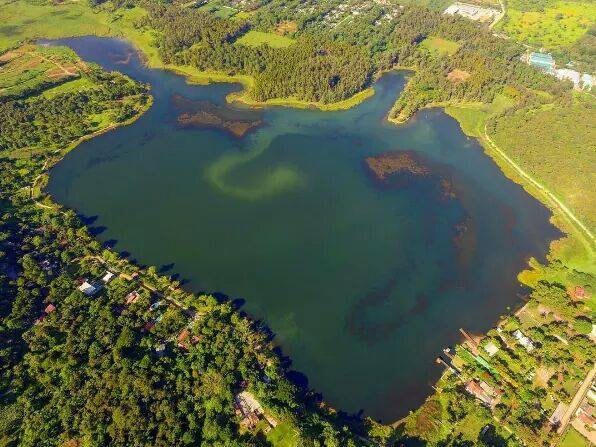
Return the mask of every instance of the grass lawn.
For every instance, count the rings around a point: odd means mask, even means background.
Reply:
[[[278,34],[251,30],[235,41],[236,44],[256,47],[264,44],[274,48],[282,48],[287,47],[293,44],[294,40],[290,38],[278,35]]]
[[[505,33],[520,41],[553,49],[569,46],[582,37],[596,20],[596,3],[588,1],[560,1],[552,6],[546,8],[542,11],[524,11],[513,9],[508,9],[505,17],[499,25]]]
[[[579,433],[575,429],[571,427],[566,433],[558,447],[589,447],[590,443]]]
[[[427,50],[435,56],[451,55],[455,53],[459,48],[460,44],[454,41],[437,37],[432,37],[432,36],[425,39],[420,45]]]
[[[267,440],[275,447],[298,447],[299,441],[298,431],[288,423],[281,423],[267,434]]]

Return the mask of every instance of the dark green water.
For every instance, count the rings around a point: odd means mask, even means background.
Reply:
[[[455,121],[439,111],[422,111],[408,125],[396,127],[383,119],[405,83],[404,73],[387,74],[375,84],[376,95],[355,109],[333,113],[275,108],[259,112],[264,126],[240,139],[218,129],[179,129],[174,95],[225,105],[224,95],[240,87],[227,85],[188,86],[180,76],[142,67],[129,45],[118,40],[83,38],[63,40],[84,58],[152,84],[155,105],[135,123],[82,144],[53,169],[48,189],[55,199],[86,216],[98,216],[93,225],[105,228],[98,238],[114,242],[116,250],[125,250],[140,263],[160,266],[173,264],[169,273],[178,273],[194,291],[220,292],[232,299],[245,299],[244,311],[267,322],[294,368],[308,377],[309,383],[336,407],[352,412],[363,409],[365,413],[385,421],[395,420],[423,401],[441,370],[433,363],[442,348],[457,341],[459,327],[478,332],[488,329],[508,307],[520,301],[516,275],[530,256],[544,257],[549,241],[558,234],[548,221],[549,213],[518,186],[506,179],[475,141],[464,136]],[[389,151],[414,151],[434,175],[406,178],[396,184],[381,185],[367,169],[363,159]],[[446,199],[437,186],[437,179],[448,179],[457,199]],[[453,240],[463,221],[466,225],[459,244]]]

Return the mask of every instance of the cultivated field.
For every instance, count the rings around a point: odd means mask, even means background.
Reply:
[[[31,45],[26,45],[7,52],[0,56],[0,69],[2,73],[0,80],[0,96],[18,97],[40,91],[54,85],[62,84],[70,79],[78,78],[80,71],[84,69],[84,65],[71,50],[64,48],[48,48]]]

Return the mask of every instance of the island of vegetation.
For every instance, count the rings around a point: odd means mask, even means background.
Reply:
[[[593,416],[587,392],[596,375],[594,319],[596,294],[594,171],[596,165],[594,96],[523,63],[524,43],[545,46],[563,65],[572,60],[585,71],[593,72],[594,6],[591,2],[514,0],[493,29],[441,11],[451,2],[433,1],[261,1],[160,2],[149,0],[76,1],[0,0],[0,354],[0,442],[8,446],[164,445],[289,446],[416,445],[451,446],[586,445],[591,434],[582,421]],[[127,37],[141,50],[149,65],[184,72],[192,82],[241,81],[246,91],[229,99],[255,104],[305,105],[331,109],[365,100],[376,73],[395,68],[412,69],[408,84],[390,112],[391,121],[403,123],[423,107],[444,107],[469,136],[477,138],[505,173],[553,210],[553,221],[566,235],[553,244],[546,264],[533,259],[519,277],[529,290],[524,305],[501,318],[495,328],[481,337],[465,333],[464,342],[437,358],[446,370],[423,406],[391,426],[337,412],[321,402],[315,392],[293,385],[266,329],[240,314],[231,303],[187,293],[174,278],[163,276],[153,267],[142,268],[97,242],[74,212],[59,207],[43,191],[49,168],[84,139],[132,121],[152,105],[148,87],[117,73],[108,73],[81,60],[68,49],[33,45],[32,40],[88,34]],[[372,163],[383,174],[396,166],[385,161]],[[225,119],[200,119],[225,128]],[[562,20],[567,24],[564,35],[557,35]]]

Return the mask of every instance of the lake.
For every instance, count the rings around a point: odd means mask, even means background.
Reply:
[[[242,310],[271,327],[282,350],[292,361],[292,369],[308,377],[308,384],[339,410],[363,413],[389,423],[422,403],[442,370],[433,362],[442,349],[460,340],[459,327],[474,333],[485,332],[511,306],[517,305],[523,292],[515,278],[531,256],[544,258],[550,241],[560,235],[549,222],[550,212],[502,174],[476,141],[465,136],[455,121],[439,110],[423,110],[405,125],[394,126],[385,117],[406,81],[406,72],[389,72],[374,84],[376,95],[348,111],[326,112],[275,107],[261,110],[236,109],[226,104],[226,95],[241,88],[233,84],[190,85],[173,73],[145,68],[131,45],[121,40],[86,37],[53,42],[70,46],[84,59],[151,84],[155,102],[151,109],[133,124],[84,142],[53,169],[47,191],[59,202],[86,216],[96,217],[93,226],[103,229],[97,236],[144,265],[155,265],[186,280],[186,288],[243,300]]]

